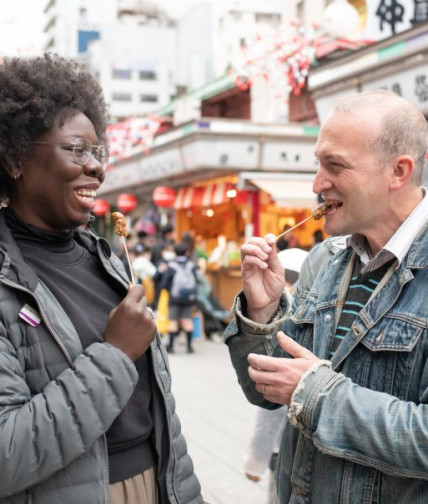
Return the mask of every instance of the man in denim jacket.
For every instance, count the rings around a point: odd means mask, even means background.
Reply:
[[[275,253],[275,236],[254,237],[241,247],[243,292],[236,298],[233,309],[235,316],[225,333],[232,360],[244,392],[250,402],[270,409],[289,404],[288,421],[282,437],[277,482],[280,503],[342,504],[420,504],[428,502],[428,304],[425,297],[428,293],[428,198],[421,184],[428,139],[427,124],[422,114],[405,100],[387,91],[378,90],[350,96],[339,100],[322,125],[315,152],[320,164],[312,188],[327,201],[340,201],[342,205],[325,216],[324,230],[337,238],[330,238],[311,252],[301,272],[298,289],[292,301],[283,294],[284,270]]]

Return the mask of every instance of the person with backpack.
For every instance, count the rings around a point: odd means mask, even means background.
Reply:
[[[174,349],[173,345],[175,337],[178,336],[180,329],[185,331],[187,339],[187,353],[194,353],[192,345],[193,325],[192,312],[196,303],[196,288],[197,284],[196,275],[196,266],[194,262],[189,259],[189,250],[185,243],[178,243],[174,245],[175,259],[169,262],[167,270],[163,276],[161,288],[166,289],[169,293],[169,311],[170,329],[169,336],[170,340],[167,349],[168,353],[173,353]]]

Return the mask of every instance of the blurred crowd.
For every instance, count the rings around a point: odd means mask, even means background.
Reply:
[[[211,285],[206,274],[207,262],[211,260],[204,250],[202,245],[198,245],[198,239],[190,232],[183,232],[178,238],[172,225],[168,224],[161,227],[158,236],[142,231],[131,233],[126,243],[128,251],[129,261],[127,257],[123,243],[119,243],[118,254],[130,274],[130,267],[136,283],[140,283],[145,287],[148,304],[154,311],[159,332],[166,341],[167,351],[174,352],[174,339],[185,333],[187,341],[187,350],[190,354],[194,351],[191,342],[193,338],[198,338],[203,335],[207,338],[221,339],[221,335],[229,320],[229,310],[222,306],[213,293]],[[187,263],[191,265],[195,281],[195,295],[188,301],[183,304],[172,298],[173,278],[176,272],[173,268],[181,264]]]

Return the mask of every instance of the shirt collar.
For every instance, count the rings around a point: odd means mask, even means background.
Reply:
[[[359,234],[352,235],[347,237],[347,245],[352,247],[359,257],[363,267],[362,270],[363,273],[374,270],[381,266],[392,258],[398,259],[397,267],[399,266],[409,250],[412,243],[428,218],[428,200],[426,188],[422,187],[423,197],[420,203],[416,206],[412,212],[400,226],[383,248],[373,257],[371,256],[367,241],[363,235]]]

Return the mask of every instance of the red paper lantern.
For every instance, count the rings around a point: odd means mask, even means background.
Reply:
[[[154,189],[152,195],[152,199],[156,206],[168,208],[173,206],[176,198],[176,192],[172,188],[165,186],[159,186]]]
[[[135,195],[129,193],[125,193],[120,195],[119,194],[117,201],[117,206],[122,213],[128,213],[134,211],[137,206],[137,199]]]
[[[93,210],[93,214],[98,217],[102,217],[106,215],[109,211],[110,209],[110,205],[108,201],[101,199],[96,199],[95,202],[95,206]]]

